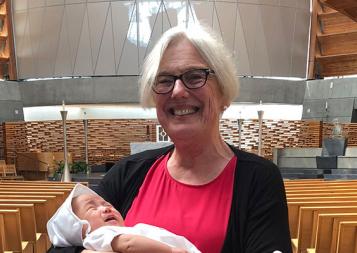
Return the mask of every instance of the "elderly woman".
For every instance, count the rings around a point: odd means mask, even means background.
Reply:
[[[228,52],[221,41],[201,27],[196,26],[188,29],[178,27],[172,28],[165,33],[148,56],[144,65],[141,81],[141,97],[143,106],[148,107],[155,106],[158,120],[173,141],[173,146],[144,152],[130,156],[118,162],[107,174],[100,184],[99,193],[124,215],[126,226],[132,226],[138,223],[145,223],[161,227],[187,238],[203,253],[233,252],[246,253],[254,253],[291,252],[286,201],[284,187],[278,168],[272,163],[258,156],[241,151],[229,145],[223,140],[219,130],[219,121],[222,114],[236,96],[238,87],[236,69]]]

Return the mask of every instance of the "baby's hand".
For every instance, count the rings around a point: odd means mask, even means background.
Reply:
[[[189,252],[183,249],[177,248],[176,248],[172,248],[171,253],[187,253]]]

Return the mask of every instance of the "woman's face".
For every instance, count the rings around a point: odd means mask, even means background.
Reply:
[[[219,134],[219,120],[224,106],[218,86],[217,81],[213,73],[208,76],[206,84],[202,87],[197,89],[189,89],[185,87],[181,80],[176,80],[175,85],[172,91],[166,94],[154,94],[154,99],[156,106],[158,120],[173,141],[182,139],[185,140],[202,136],[205,138]],[[191,43],[186,39],[182,38],[170,44],[163,56],[159,66],[158,75],[173,75],[178,76],[190,70],[195,69],[209,68],[207,63],[203,59]]]

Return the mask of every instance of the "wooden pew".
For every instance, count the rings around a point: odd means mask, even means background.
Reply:
[[[0,214],[0,252],[4,252],[5,250],[5,239],[6,241],[5,237],[4,222],[4,218],[2,214]]]
[[[35,215],[36,219],[36,231],[39,233],[47,233],[46,225],[48,220],[49,220],[48,209],[48,205],[47,201],[43,199],[33,200],[25,199],[27,200],[21,199],[0,199],[0,204],[33,204],[34,206]]]
[[[300,190],[302,189],[296,190],[286,190],[286,193],[287,195],[297,193],[297,194],[314,193],[339,193],[357,191],[357,188],[341,188],[335,189],[327,187],[326,187],[322,189],[306,189]]]
[[[0,192],[6,192],[4,191],[13,192],[23,193],[28,192],[41,192],[49,194],[54,193],[62,193],[64,194],[64,198],[67,198],[69,194],[71,191],[71,189],[53,189],[45,188],[41,189],[35,188],[18,188],[12,187],[14,188],[6,187],[0,187]]]
[[[341,206],[356,206],[357,204],[357,200],[335,200],[333,201],[306,201],[288,202],[289,227],[290,229],[291,238],[297,238],[297,234],[299,217],[299,210],[301,206],[336,206],[340,205]]]
[[[336,191],[357,190],[357,184],[355,185],[332,185],[318,186],[320,185],[313,187],[315,186],[303,187],[297,187],[289,188],[285,187],[285,191],[288,193],[293,193],[302,192],[300,193],[307,192],[317,192],[322,191],[320,192],[333,191],[331,192]]]
[[[21,226],[20,215],[19,210],[10,210],[6,209],[8,210],[0,210],[0,213],[3,217],[4,224],[5,238],[5,245],[4,247],[5,251],[9,251],[27,253],[33,253],[33,249],[32,245],[22,239],[21,230]]]
[[[47,248],[47,235],[43,233],[37,233],[36,226],[36,222],[34,206],[33,204],[14,204],[0,203],[0,209],[4,210],[7,209],[18,209],[20,213],[20,220],[22,225],[21,228],[21,232],[23,240],[27,241],[32,244],[35,253],[41,253],[46,252]]]
[[[350,252],[353,253],[357,253],[357,222],[355,221],[344,221],[339,223],[338,236],[337,246],[336,249],[336,253],[346,253]]]
[[[318,182],[304,183],[300,183],[290,184],[284,183],[284,187],[287,189],[298,188],[306,187],[306,188],[310,187],[327,186],[331,186],[348,185],[352,186],[357,184],[357,180],[342,180],[340,181],[326,181]]]
[[[24,181],[11,180],[7,180],[1,181],[1,178],[0,180],[0,185],[3,184],[8,184],[19,185],[17,184],[26,185],[50,185],[48,186],[60,185],[73,186],[73,187],[78,183],[88,186],[88,182],[68,182],[50,181],[28,181],[24,180]]]
[[[335,252],[337,245],[338,227],[338,223],[342,221],[357,221],[357,213],[333,213],[329,214],[318,214],[318,222],[317,231],[316,235],[314,248],[312,250],[311,248],[307,250],[308,252],[325,253]]]
[[[349,191],[347,192],[342,192],[322,193],[289,193],[287,196],[287,198],[302,197],[315,197],[332,196],[357,196],[357,191]]]
[[[48,198],[49,199],[53,199],[55,205],[59,207],[64,201],[65,200],[64,196],[65,197],[63,192],[49,192],[51,193],[43,192],[16,192],[0,191],[0,196],[8,196],[8,198],[20,196],[24,196],[24,198],[30,198],[33,196],[37,198],[44,196]]]
[[[15,188],[13,187],[20,188],[29,188],[46,189],[65,189],[69,190],[73,189],[73,186],[71,185],[49,185],[37,184],[39,185],[33,184],[12,184],[0,183],[0,187],[3,188]]]
[[[317,183],[322,182],[327,180],[323,179],[284,179],[284,184],[296,184],[313,183]]]
[[[312,248],[314,245],[314,238],[316,237],[317,219],[318,214],[339,213],[357,213],[357,205],[355,206],[303,206],[300,208],[298,229],[298,233],[297,238],[292,238],[292,243],[294,248],[294,252],[305,252],[307,248]]]
[[[33,200],[45,200],[47,201],[46,206],[47,204],[48,216],[50,217],[54,214],[59,207],[58,203],[56,200],[56,196],[38,195],[4,195],[0,193],[0,200],[6,202],[6,200],[11,200],[9,201],[18,200],[29,200],[30,203],[32,199]]]
[[[289,220],[290,232],[293,233],[292,238],[296,238],[297,234],[297,229],[299,218],[299,207],[295,208],[293,208],[291,203],[295,203],[302,202],[300,203],[309,202],[331,201],[357,201],[357,195],[351,196],[339,196],[339,195],[335,193],[331,193],[327,196],[310,196],[294,197],[290,197],[290,195],[287,196],[288,207],[289,215]]]

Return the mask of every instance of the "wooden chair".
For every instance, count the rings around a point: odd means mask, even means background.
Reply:
[[[0,214],[3,216],[5,236],[5,242],[4,249],[5,251],[9,251],[25,253],[33,253],[33,249],[32,245],[28,242],[23,240],[21,232],[21,227],[20,214],[19,210],[12,210],[6,209],[8,210],[0,210]]]
[[[336,253],[346,253],[350,252],[353,253],[357,253],[357,222],[355,221],[344,221],[339,223],[338,236],[337,246],[336,249]]]
[[[7,179],[16,180],[24,180],[23,176],[18,176],[16,170],[16,168],[14,164],[9,164],[1,163],[0,166],[0,175],[2,180],[9,180]]]

